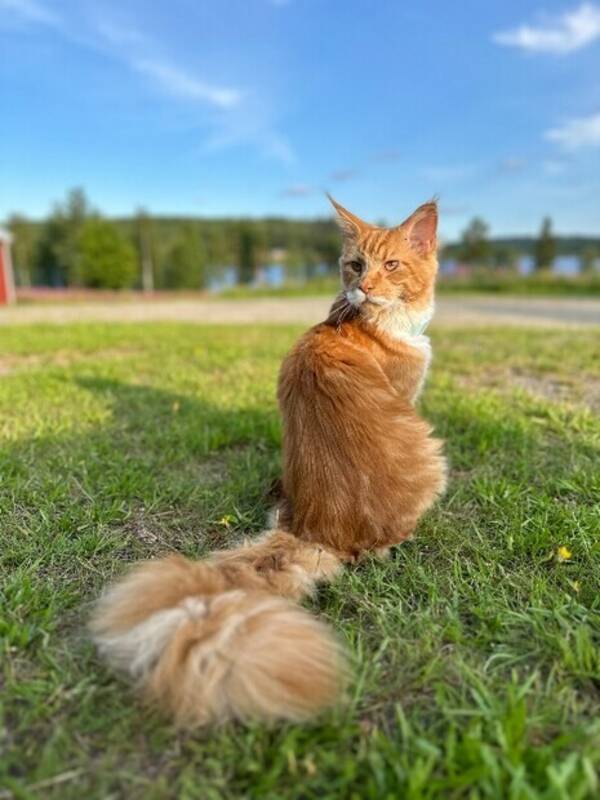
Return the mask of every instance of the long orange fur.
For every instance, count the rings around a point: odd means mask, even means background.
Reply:
[[[186,725],[205,725],[233,718],[305,719],[337,701],[347,672],[340,645],[327,627],[293,603],[312,593],[317,583],[331,581],[345,562],[353,561],[368,551],[382,552],[412,535],[419,519],[445,488],[446,468],[439,442],[414,408],[430,361],[429,339],[422,332],[432,314],[437,261],[437,208],[434,202],[423,205],[398,227],[386,229],[369,225],[333,201],[344,238],[340,263],[343,288],[326,321],[305,333],[281,365],[278,395],[283,422],[283,473],[281,498],[276,509],[276,527],[257,540],[196,563],[178,556],[140,564],[101,597],[90,624],[101,654],[136,680],[145,695]]]

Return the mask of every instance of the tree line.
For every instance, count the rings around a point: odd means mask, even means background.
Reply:
[[[229,271],[241,283],[251,283],[260,267],[274,258],[284,267],[288,278],[308,279],[317,271],[336,271],[340,248],[339,234],[333,219],[293,220],[284,218],[248,219],[208,219],[153,217],[141,208],[130,218],[108,219],[93,208],[82,189],[72,189],[62,202],[56,204],[47,218],[39,223],[14,213],[7,222],[13,237],[13,255],[17,284],[21,286],[41,285],[114,289],[139,288],[149,291],[156,289],[202,289]],[[489,225],[480,218],[474,218],[464,231],[459,242],[443,247],[442,258],[456,259],[467,264],[489,268],[513,268],[521,254],[533,254],[538,269],[549,268],[565,241],[554,236],[551,221],[546,217],[537,240],[492,240],[489,235]],[[600,252],[597,239],[571,243],[584,268],[594,263]]]
[[[490,231],[489,225],[480,217],[473,218],[462,233],[459,242],[444,247],[443,257],[454,259],[467,265],[487,268],[514,269],[524,255],[532,258],[534,268],[539,271],[550,270],[558,255],[570,255],[578,258],[583,272],[594,269],[600,257],[600,239],[589,237],[557,237],[554,232],[551,218],[546,216],[542,221],[537,237],[508,238],[492,240],[489,235]]]
[[[252,282],[258,268],[269,261],[274,250],[282,260],[287,274],[301,278],[311,277],[320,264],[327,270],[336,270],[339,253],[339,234],[332,219],[319,219],[307,222],[278,218],[260,219],[205,219],[153,217],[141,208],[130,218],[108,219],[92,207],[83,190],[73,188],[63,202],[56,204],[47,218],[39,223],[14,213],[6,223],[13,236],[13,255],[17,284],[23,286],[39,285],[117,289],[129,288],[156,289],[202,289],[225,272],[234,270],[237,280],[242,283]]]

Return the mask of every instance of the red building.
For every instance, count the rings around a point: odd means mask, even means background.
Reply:
[[[10,249],[11,237],[9,233],[0,228],[0,305],[12,304],[15,300],[14,281]]]

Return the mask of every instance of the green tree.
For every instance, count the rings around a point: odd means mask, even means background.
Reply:
[[[74,188],[69,191],[64,205],[61,211],[62,215],[63,237],[58,249],[58,256],[66,274],[66,283],[71,286],[83,284],[83,278],[79,270],[80,257],[79,248],[80,236],[86,221],[92,212],[86,196],[84,190],[80,188]]]
[[[144,209],[140,208],[136,213],[134,219],[135,240],[141,269],[141,279],[142,289],[146,292],[152,292],[154,289],[154,236],[152,219]]]
[[[341,243],[337,231],[333,231],[325,234],[322,240],[319,244],[319,254],[324,262],[328,265],[330,271],[335,272],[338,268],[341,251]]]
[[[67,248],[67,226],[60,206],[55,206],[54,210],[43,224],[39,239],[36,260],[38,278],[42,285],[55,286],[64,286],[69,284],[69,276],[63,258]]]
[[[167,288],[190,289],[199,289],[204,288],[206,281],[206,253],[196,229],[192,223],[186,223],[183,227],[178,238],[167,255],[165,271],[165,284]]]
[[[8,228],[13,237],[12,252],[16,282],[18,286],[31,286],[35,279],[35,274],[37,243],[38,238],[35,226],[21,214],[13,214],[8,221]]]
[[[256,226],[250,222],[246,221],[239,224],[238,235],[238,254],[239,282],[243,284],[251,283],[255,276],[259,262],[260,254],[260,238]]]
[[[135,251],[130,242],[121,235],[113,224],[98,217],[88,219],[83,225],[78,239],[78,259],[77,266],[83,285],[92,288],[120,289],[130,287],[134,284],[137,272]]]
[[[547,269],[551,268],[557,253],[557,248],[555,239],[552,230],[552,222],[550,217],[544,217],[539,236],[535,245],[535,261],[537,269]]]
[[[302,250],[298,249],[297,247],[292,246],[287,249],[285,259],[286,274],[288,278],[290,278],[295,281],[303,280],[305,276],[305,264]]]
[[[38,273],[43,284],[75,286],[84,284],[79,270],[80,262],[79,242],[82,229],[91,212],[84,190],[75,188],[68,193],[66,200],[63,204],[56,204],[52,212],[44,224],[40,237],[37,255]]]
[[[206,270],[207,276],[221,276],[225,268],[230,266],[236,262],[237,234],[237,226],[232,228],[232,222],[221,220],[203,221],[201,229],[201,236],[206,256]]]
[[[581,271],[585,273],[589,273],[594,271],[600,263],[600,250],[591,245],[584,248],[581,253],[580,266],[581,264]]]
[[[303,251],[302,255],[304,266],[305,279],[310,280],[314,278],[316,273],[316,269],[319,262],[319,257],[317,252],[311,248],[307,248]]]
[[[478,265],[482,265],[490,261],[491,250],[488,238],[489,232],[489,227],[485,221],[478,217],[474,217],[462,234],[461,241],[460,256],[463,261],[469,264]]]
[[[516,268],[517,262],[519,257],[519,253],[515,248],[503,243],[499,243],[494,246],[492,255],[494,267],[497,269],[506,270],[512,270]]]

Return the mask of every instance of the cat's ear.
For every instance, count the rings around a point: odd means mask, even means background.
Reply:
[[[326,195],[336,211],[338,225],[340,226],[342,233],[346,236],[355,237],[369,225],[342,206],[329,194]]]
[[[411,247],[424,258],[434,252],[437,246],[437,234],[438,212],[437,203],[435,200],[422,205],[402,223],[399,227],[409,242]]]

